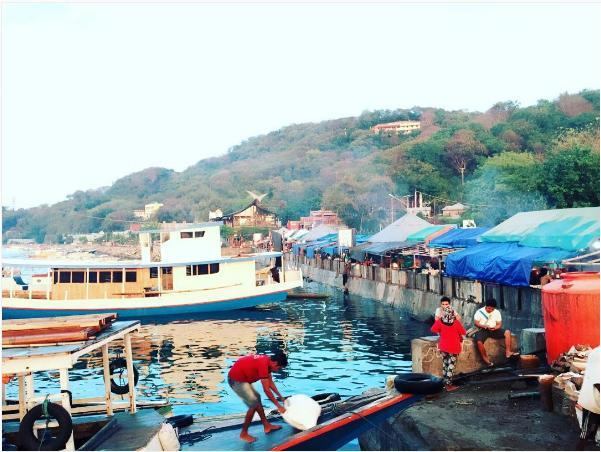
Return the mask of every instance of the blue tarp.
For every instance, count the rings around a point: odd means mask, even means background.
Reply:
[[[320,251],[332,256],[336,254],[340,254],[341,249],[340,251],[337,240],[337,242],[331,243],[327,246],[320,249]],[[367,241],[368,237],[367,235],[356,235],[355,238],[355,242],[357,245],[363,243]],[[347,247],[342,247],[342,251],[350,249]]]
[[[447,276],[459,277],[514,286],[529,286],[530,273],[534,262],[543,263],[557,262],[575,255],[575,253],[554,248],[537,248],[521,246],[516,243],[483,243],[448,255],[445,261],[445,272]]]
[[[429,242],[429,247],[434,248],[466,248],[478,244],[477,239],[479,236],[489,230],[489,228],[478,227],[476,228],[465,228],[453,229],[437,237]]]

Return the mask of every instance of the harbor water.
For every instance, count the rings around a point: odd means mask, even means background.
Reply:
[[[404,316],[399,310],[368,299],[344,294],[340,290],[315,283],[308,283],[305,288],[308,292],[328,293],[327,299],[290,299],[280,303],[260,306],[256,308],[187,319],[177,318],[143,319],[140,333],[135,336],[133,343],[135,365],[139,369],[138,400],[158,400],[169,398],[175,414],[192,414],[196,416],[222,415],[245,411],[245,406],[227,385],[227,372],[237,358],[250,353],[267,353],[281,348],[288,353],[289,367],[274,375],[274,380],[283,395],[337,392],[343,397],[358,394],[371,387],[383,387],[386,376],[411,371],[410,340],[428,333],[430,326]],[[102,396],[104,389],[100,354],[81,360],[70,374],[70,386],[75,398]],[[36,373],[36,393],[41,394],[58,386],[58,373]],[[15,380],[7,386],[7,396],[17,397],[17,386]],[[344,449],[359,449],[355,440]],[[264,404],[271,410],[271,403],[264,396]]]

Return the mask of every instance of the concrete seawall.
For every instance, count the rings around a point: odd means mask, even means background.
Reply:
[[[449,297],[453,306],[464,320],[466,328],[472,325],[472,319],[475,311],[481,307],[484,299],[494,297],[497,301],[503,317],[503,326],[516,332],[522,329],[543,326],[543,318],[540,297],[540,289],[528,287],[522,288],[479,283],[481,282],[416,273],[410,270],[395,270],[355,265],[347,286],[350,293],[382,302],[396,307],[409,314],[417,320],[426,321],[432,318],[434,311],[438,307],[441,296],[445,295]],[[308,259],[303,263],[302,258],[296,260],[297,266],[301,268],[304,276],[318,282],[343,289],[341,263],[337,260],[328,260]]]

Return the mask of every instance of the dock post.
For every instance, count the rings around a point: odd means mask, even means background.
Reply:
[[[131,345],[131,334],[127,333],[124,338],[126,359],[126,364],[128,375],[128,380],[130,408],[130,413],[132,414],[136,413],[136,391],[134,381],[133,361],[133,357]]]
[[[70,393],[62,391],[69,391],[69,386],[68,369],[64,368],[59,369],[60,375],[61,398],[62,406],[69,414],[71,417],[71,406],[69,394]],[[67,442],[66,447],[67,450],[75,450],[73,430],[69,439]]]
[[[19,395],[19,419],[22,420],[26,413],[26,408],[25,399],[26,401],[25,386],[24,375],[19,373],[18,377]]]
[[[112,416],[113,412],[111,392],[111,379],[109,365],[109,356],[108,343],[102,346],[103,375],[104,373],[105,399],[107,416]]]

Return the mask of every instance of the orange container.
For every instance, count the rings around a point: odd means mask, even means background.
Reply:
[[[542,302],[548,363],[552,363],[560,354],[568,351],[572,345],[581,344],[587,344],[594,348],[600,344],[600,274],[596,272],[575,272],[562,274],[561,279],[552,281],[542,287]]]

